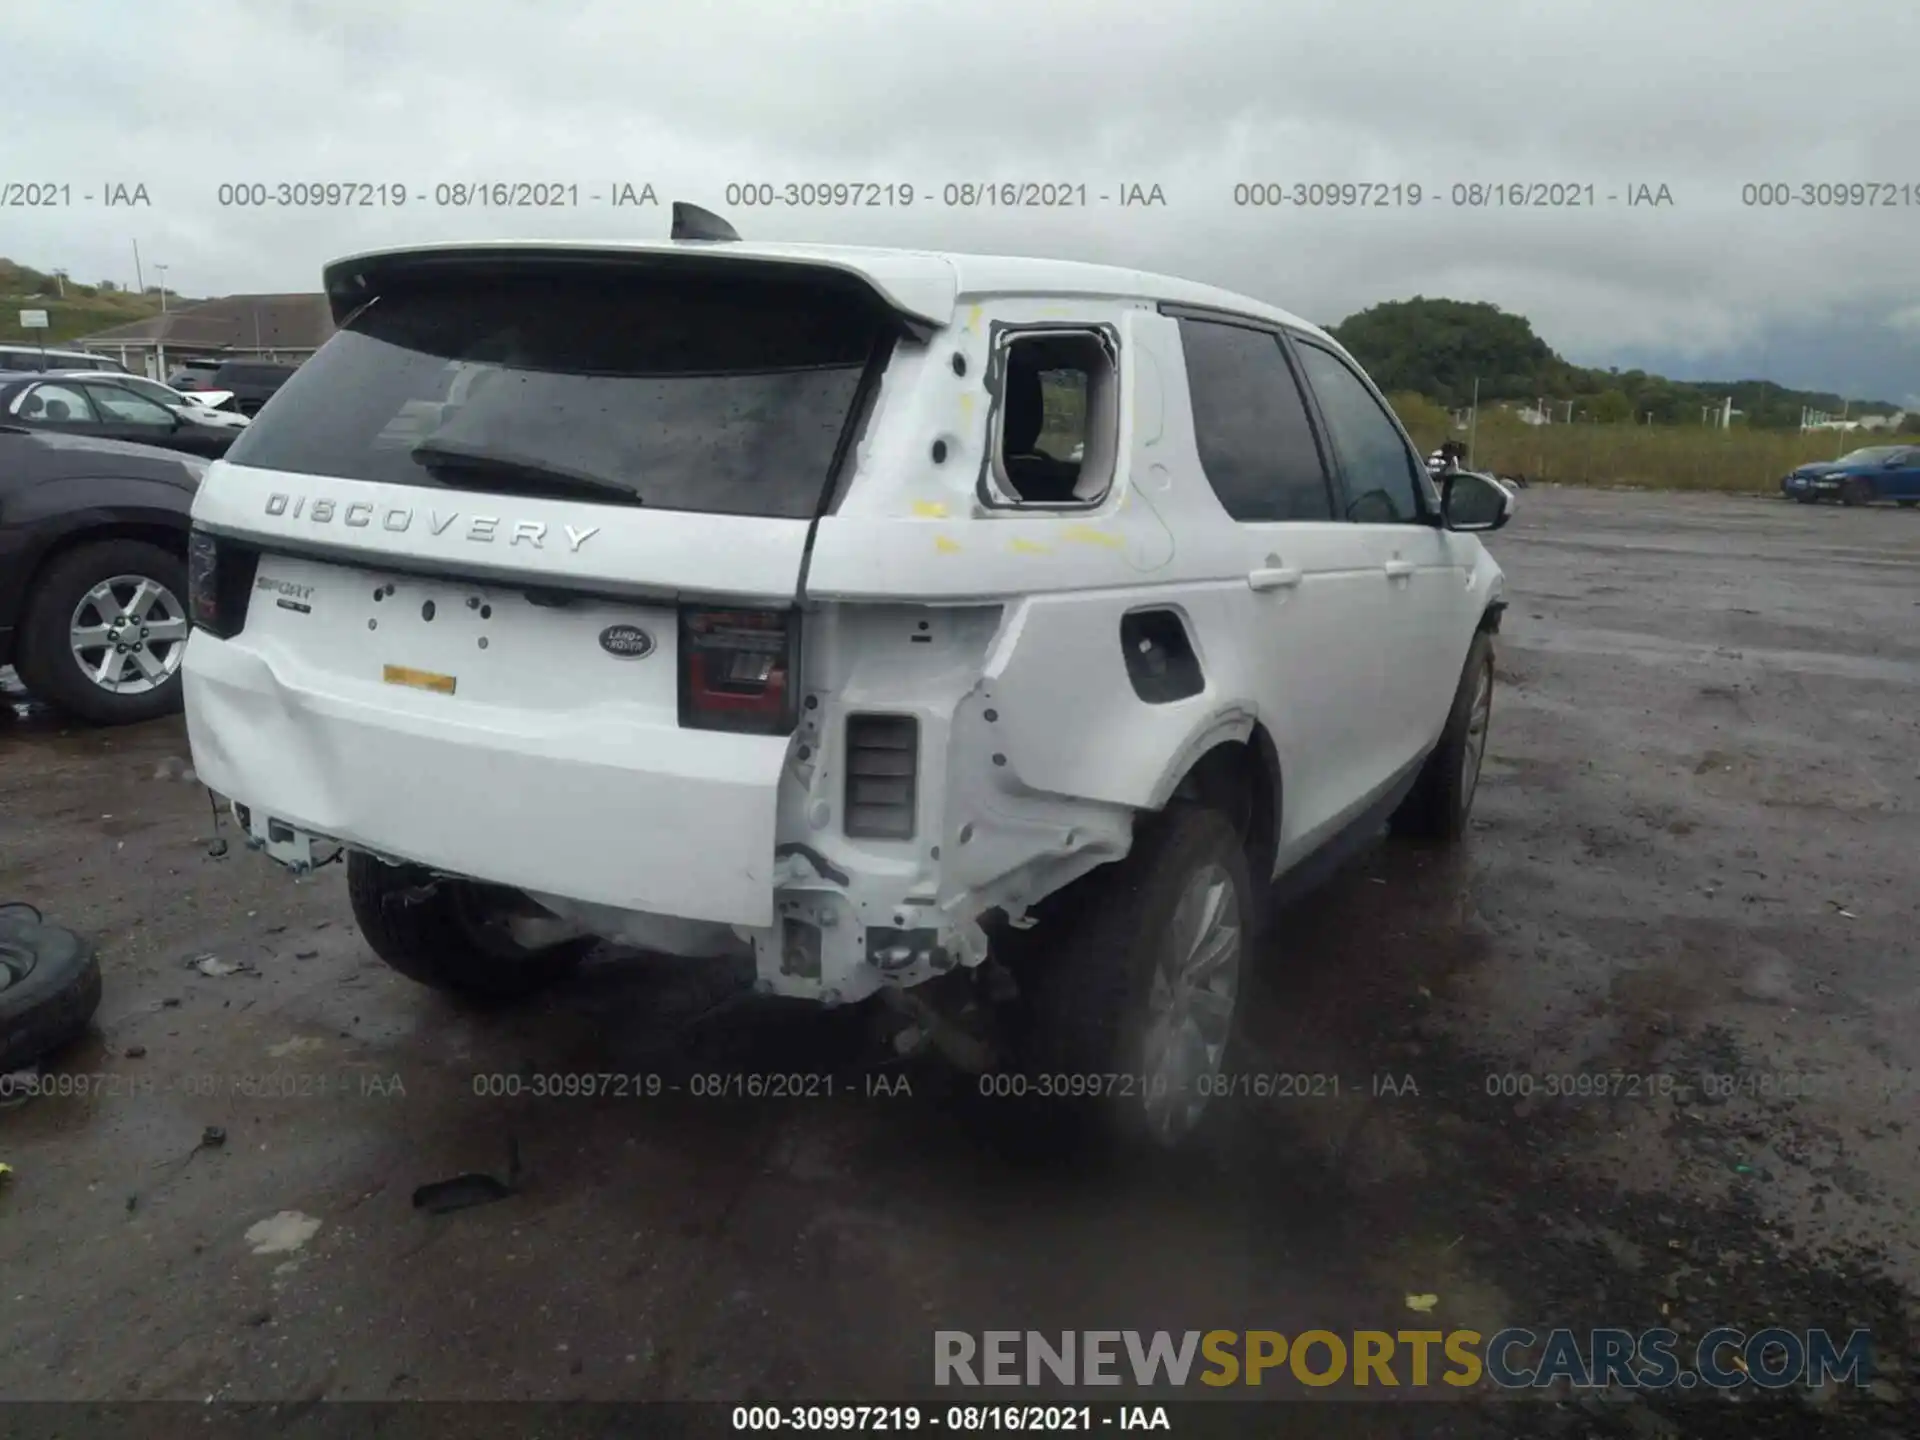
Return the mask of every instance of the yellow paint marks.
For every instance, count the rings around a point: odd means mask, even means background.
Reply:
[[[982,306],[976,304],[969,307],[966,329],[973,332],[978,326],[982,311]]]
[[[1012,553],[1038,555],[1052,553],[1052,547],[1032,541],[1020,538],[1015,538],[1009,541],[1009,549]]]
[[[963,421],[970,422],[973,405],[973,395],[969,390],[960,394],[960,409]]]
[[[407,686],[449,695],[455,693],[456,677],[395,665],[384,665],[383,670],[383,679],[385,683]]]
[[[945,535],[936,537],[935,544],[936,551],[946,554],[960,553],[962,547],[958,542]]]
[[[1084,525],[1075,525],[1062,531],[1062,538],[1071,542],[1095,545],[1111,549],[1125,549],[1125,541],[1119,536]]]
[[[949,515],[948,507],[943,503],[934,501],[915,501],[912,506],[912,513],[916,516],[922,518],[943,518]]]

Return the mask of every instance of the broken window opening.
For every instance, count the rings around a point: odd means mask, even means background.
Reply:
[[[1011,333],[1003,340],[1002,381],[992,447],[992,476],[999,504],[1017,507],[1086,508],[1099,504],[1109,492],[1115,472],[1118,446],[1118,373],[1111,338],[1094,330],[1050,329]]]

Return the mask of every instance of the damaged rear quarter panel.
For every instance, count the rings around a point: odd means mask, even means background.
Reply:
[[[997,906],[1012,913],[1127,850],[1135,811],[1162,804],[1182,768],[1219,739],[1245,738],[1255,712],[1231,635],[1228,587],[1245,585],[1236,554],[1218,545],[1218,506],[1163,415],[1168,378],[1182,367],[1175,322],[1137,303],[1032,299],[960,304],[954,324],[923,345],[897,347],[842,503],[818,525],[808,572],[808,677],[822,739],[782,807],[781,839],[806,830],[851,875],[890,876],[958,920]],[[995,323],[1107,324],[1119,334],[1120,428],[1116,480],[1099,506],[1066,514],[982,507],[974,490],[992,430],[990,347]],[[920,733],[919,821],[915,842],[848,841],[838,830],[843,719],[862,710],[915,715]],[[1207,680],[1200,693],[1164,705],[1144,703],[1129,680],[1119,632],[1123,615],[1141,608],[1169,609],[1183,618]],[[936,640],[919,646],[907,637],[930,616]]]

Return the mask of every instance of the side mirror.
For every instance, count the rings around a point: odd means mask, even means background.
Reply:
[[[1510,520],[1515,508],[1514,492],[1492,477],[1475,472],[1455,472],[1442,477],[1442,520],[1448,530],[1468,532],[1488,532],[1500,529]]]

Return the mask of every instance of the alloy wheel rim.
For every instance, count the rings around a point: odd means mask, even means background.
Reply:
[[[36,955],[31,948],[0,940],[0,994],[24,982],[35,967]]]
[[[102,581],[90,589],[75,607],[69,625],[69,644],[74,659],[84,676],[99,689],[118,695],[145,695],[167,684],[179,670],[190,626],[184,605],[165,584],[144,575],[120,575]]]
[[[1213,1081],[1218,1076],[1232,1027],[1240,976],[1243,930],[1238,894],[1226,869],[1216,863],[1199,869],[1189,880],[1162,939],[1149,990],[1143,1070],[1146,1115],[1150,1133],[1164,1145],[1176,1142],[1196,1127]]]

